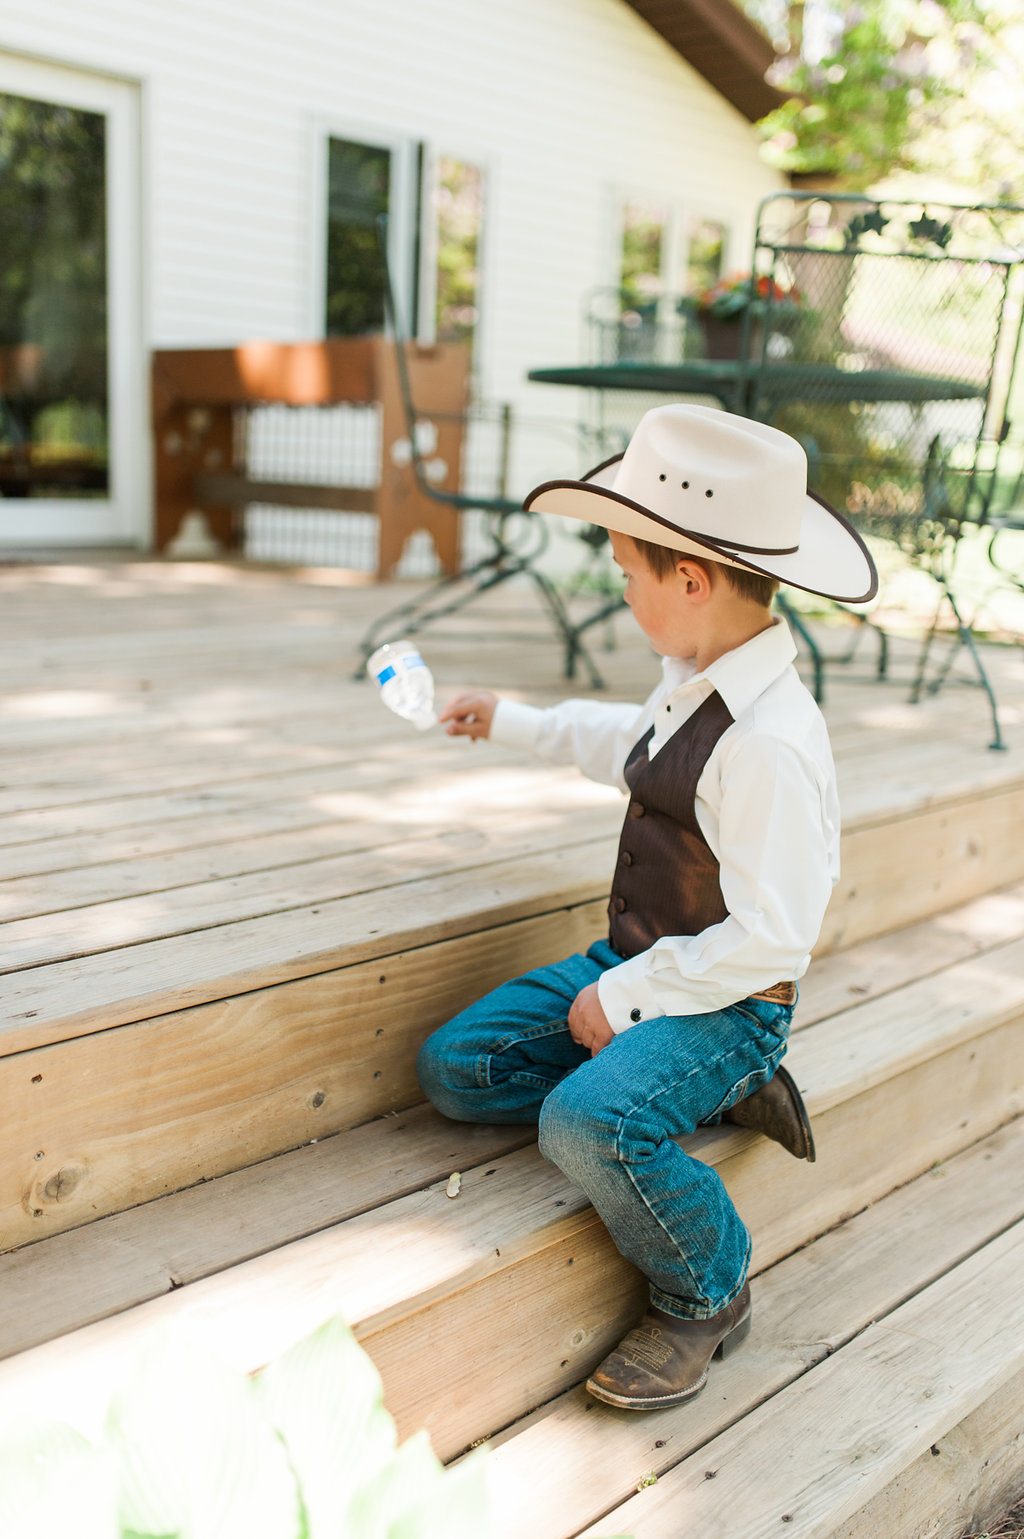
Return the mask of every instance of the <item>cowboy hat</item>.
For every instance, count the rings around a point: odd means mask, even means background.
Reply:
[[[646,412],[624,452],[602,463],[580,480],[547,481],[528,495],[523,508],[574,518],[690,554],[765,574],[786,584],[846,603],[861,604],[873,598],[879,585],[874,563],[861,537],[843,516],[807,489],[807,460],[802,446],[788,434],[758,421],[700,405],[670,404]]]

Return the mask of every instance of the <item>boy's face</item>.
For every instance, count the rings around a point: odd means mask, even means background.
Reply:
[[[688,659],[696,656],[700,639],[695,615],[685,600],[685,580],[678,571],[662,579],[655,574],[630,537],[614,531],[609,532],[614,559],[626,575],[625,598],[638,625],[660,655]],[[689,560],[680,553],[680,561]]]

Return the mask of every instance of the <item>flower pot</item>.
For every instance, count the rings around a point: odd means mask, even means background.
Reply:
[[[744,330],[744,324],[742,315],[733,320],[723,320],[707,314],[699,318],[703,336],[704,356],[712,360],[738,359]],[[761,356],[761,323],[755,320],[750,324],[747,357],[755,359]]]

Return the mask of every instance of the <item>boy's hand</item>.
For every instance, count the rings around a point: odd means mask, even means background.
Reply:
[[[595,981],[579,992],[569,1010],[568,1023],[571,1036],[580,1045],[589,1049],[593,1058],[611,1041],[614,1034],[599,1000],[598,986]]]
[[[488,738],[498,698],[492,691],[475,691],[460,695],[450,702],[440,714],[439,721],[446,724],[447,735],[465,735],[473,739]]]

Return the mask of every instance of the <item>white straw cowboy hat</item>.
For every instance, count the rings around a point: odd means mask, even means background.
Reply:
[[[768,425],[706,406],[671,404],[646,412],[624,453],[605,462],[580,480],[550,481],[536,488],[524,502],[525,509],[570,517],[677,550],[768,575],[786,584],[847,603],[865,603],[877,593],[878,579],[872,558],[856,530],[835,510],[807,490],[807,457],[796,439]]]

